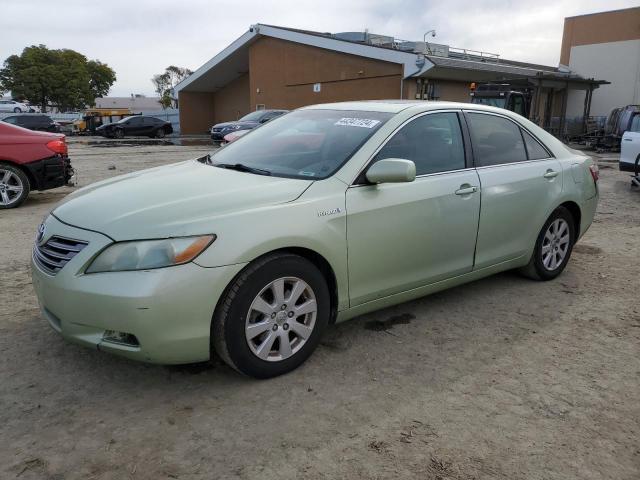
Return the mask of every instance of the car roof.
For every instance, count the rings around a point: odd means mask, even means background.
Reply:
[[[433,110],[452,109],[478,110],[496,113],[506,114],[511,113],[504,109],[477,104],[458,102],[435,101],[427,100],[404,100],[392,99],[390,100],[374,100],[341,102],[312,105],[301,109],[323,109],[344,110],[367,111],[382,112],[395,114],[403,111],[409,109],[416,112]]]

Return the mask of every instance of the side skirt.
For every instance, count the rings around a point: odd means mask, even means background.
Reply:
[[[495,274],[504,271],[524,266],[528,263],[531,254],[520,256],[520,257],[454,277],[434,283],[378,299],[338,312],[336,323],[342,322],[363,314],[409,301],[440,291],[457,286]]]

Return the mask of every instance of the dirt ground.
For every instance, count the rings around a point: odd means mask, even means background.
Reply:
[[[552,283],[532,282],[513,273],[502,274],[331,327],[318,350],[303,367],[288,375],[264,382],[244,378],[220,363],[177,367],[144,365],[65,343],[40,316],[30,282],[29,259],[37,224],[71,188],[33,194],[22,208],[0,212],[0,478],[39,479],[394,479],[640,479],[640,192],[630,190],[627,174],[619,173],[612,155],[601,159],[601,201],[594,224],[576,248],[566,271]],[[91,144],[83,140],[73,142],[70,151],[81,185],[126,172],[194,157],[209,146]]]

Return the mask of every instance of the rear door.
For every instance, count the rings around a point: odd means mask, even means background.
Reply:
[[[560,162],[530,133],[508,117],[491,113],[466,111],[465,115],[469,126],[475,162],[481,185],[481,206],[474,269],[479,269],[502,262],[517,258],[531,251],[541,227],[559,200],[562,190],[562,168]]]
[[[630,129],[624,133],[621,144],[620,167],[621,170],[630,171],[634,171],[636,161],[640,156],[640,114],[635,114],[631,123]]]

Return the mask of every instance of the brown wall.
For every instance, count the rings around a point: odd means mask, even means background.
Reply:
[[[640,7],[565,18],[560,63],[564,65],[569,65],[571,47],[575,46],[640,39]]]
[[[402,65],[336,52],[268,37],[264,37],[250,47],[250,100],[251,110],[255,110],[257,104],[264,104],[266,108],[282,108],[291,109],[311,104],[338,101],[395,98],[401,97]],[[321,91],[317,93],[313,92],[313,83],[321,83]]]
[[[215,108],[213,124],[229,121],[236,120],[253,110],[250,108],[249,75],[248,73],[236,79],[214,94],[214,100]]]
[[[436,91],[439,95],[438,100],[457,102],[470,102],[470,83],[466,82],[442,80],[434,80],[437,86]]]
[[[214,112],[214,94],[202,92],[187,92],[181,91],[179,94],[179,113],[181,134],[197,134],[206,133],[214,122],[215,115]]]

